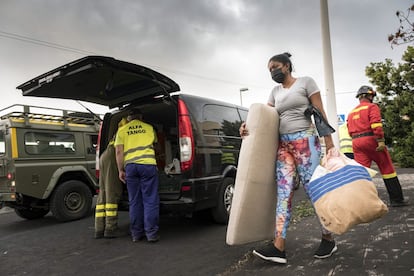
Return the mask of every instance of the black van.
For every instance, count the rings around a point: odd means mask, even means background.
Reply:
[[[125,117],[130,107],[139,107],[144,115],[144,120],[154,126],[157,131],[158,145],[156,152],[160,183],[159,190],[162,210],[187,213],[210,209],[216,222],[227,223],[232,199],[241,140],[238,130],[241,122],[246,120],[248,109],[239,106],[210,99],[179,93],[179,85],[169,78],[146,67],[102,56],[88,56],[62,66],[35,78],[17,87],[26,96],[73,99],[91,102],[108,106],[112,111],[105,114],[100,132],[99,148],[102,153],[109,141],[117,130],[118,122]]]

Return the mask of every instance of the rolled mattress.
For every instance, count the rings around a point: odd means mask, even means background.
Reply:
[[[242,142],[239,158],[234,191],[226,237],[226,244],[231,245],[243,244],[256,241],[272,239],[274,236],[277,193],[275,179],[275,170],[278,141],[279,117],[276,109],[264,104],[255,103],[251,105],[246,121],[246,125],[250,135],[245,136]]]

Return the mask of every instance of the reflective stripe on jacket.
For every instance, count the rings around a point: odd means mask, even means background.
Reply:
[[[339,128],[339,140],[340,152],[345,153],[353,153],[352,144],[352,139],[348,132],[347,123],[343,123]]]
[[[361,101],[361,102],[357,107],[352,110],[348,116],[348,130],[350,135],[353,136],[357,134],[370,132],[374,133],[375,138],[384,138],[384,134],[382,126],[382,119],[380,109],[376,104],[365,101]]]
[[[118,130],[115,142],[115,146],[120,145],[124,145],[124,165],[129,163],[144,164],[156,165],[155,153],[153,145],[157,141],[156,135],[152,126],[139,120],[133,120]]]

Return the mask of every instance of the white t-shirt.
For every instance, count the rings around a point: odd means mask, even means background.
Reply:
[[[268,103],[274,105],[279,114],[280,120],[279,130],[280,134],[285,134],[292,133],[309,129],[311,125],[311,119],[306,117],[304,113],[310,103],[309,97],[314,94],[320,92],[315,81],[310,77],[298,77],[290,88],[284,88],[281,84],[274,87],[268,99]]]

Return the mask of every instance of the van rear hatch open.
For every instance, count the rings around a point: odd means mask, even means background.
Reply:
[[[100,56],[87,56],[57,68],[39,76],[18,86],[17,89],[22,90],[23,96],[31,96],[79,100],[108,106],[110,108],[119,107],[140,98],[159,95],[167,95],[180,90],[179,85],[169,78],[162,74],[152,70],[146,67],[108,57]]]
[[[32,79],[18,86],[24,96],[31,96],[79,100],[108,106],[110,109],[119,107],[119,110],[106,113],[100,133],[101,134],[100,149],[104,150],[110,138],[115,133],[119,122],[126,114],[126,105],[139,103],[146,106],[142,110],[147,121],[158,129],[157,135],[164,139],[165,147],[163,158],[159,163],[160,181],[160,198],[166,200],[177,200],[180,195],[180,181],[175,179],[181,176],[177,175],[167,176],[164,172],[164,166],[172,163],[173,159],[180,155],[179,148],[179,129],[177,124],[178,116],[176,104],[176,98],[169,97],[169,94],[180,90],[179,85],[166,76],[146,67],[115,59],[111,57],[97,56],[87,56],[57,68]],[[167,101],[162,97],[156,96],[167,96]]]

